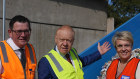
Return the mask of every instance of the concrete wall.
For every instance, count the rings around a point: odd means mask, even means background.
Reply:
[[[16,15],[23,15],[29,18],[32,22],[31,27],[32,27],[32,31],[30,43],[31,43],[34,45],[36,53],[37,58],[38,62],[39,60],[43,55],[47,54],[47,52],[53,48],[55,44],[54,41],[54,37],[56,29],[60,27],[62,25],[69,25],[73,27],[76,33],[75,41],[73,47],[75,47],[79,53],[81,52],[96,42],[104,36],[106,35],[107,25],[107,19],[106,8],[107,2],[106,4],[105,0],[6,0],[6,18],[9,19],[10,19]],[[2,0],[0,0],[0,42],[2,39]],[[8,38],[8,34],[7,33],[9,20],[6,20],[6,31],[5,29],[6,35],[6,39]]]
[[[108,34],[114,30],[114,19],[115,18],[111,17],[107,19],[107,34]]]

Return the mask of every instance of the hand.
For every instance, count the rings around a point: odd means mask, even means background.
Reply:
[[[99,41],[98,43],[98,51],[99,51],[101,55],[105,54],[107,51],[111,49],[109,42],[105,42],[101,47]]]

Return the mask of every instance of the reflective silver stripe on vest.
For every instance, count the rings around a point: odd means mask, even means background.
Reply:
[[[75,49],[71,49],[72,53],[73,52],[79,63],[80,69],[82,69],[81,64],[80,66],[80,61],[75,51],[73,50]]]
[[[31,47],[27,42],[27,46],[29,49],[31,62],[33,65],[35,63],[34,59],[33,55],[34,57],[33,52]]]
[[[57,68],[60,73],[63,69],[60,64],[53,55],[54,54],[50,53],[48,55],[54,63]]]
[[[8,62],[7,52],[5,46],[5,45],[2,41],[0,44],[2,51],[4,59],[4,62]]]

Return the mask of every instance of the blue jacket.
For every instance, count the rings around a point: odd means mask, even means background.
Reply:
[[[41,59],[38,64],[38,79],[58,79],[53,70],[49,63],[49,61],[44,57],[42,58]],[[79,55],[79,59],[81,60],[83,67],[92,63],[101,58],[101,56],[98,50],[97,52],[96,52],[84,57],[80,57]]]

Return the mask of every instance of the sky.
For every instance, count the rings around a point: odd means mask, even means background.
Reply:
[[[111,0],[108,0],[108,4],[111,5]]]

